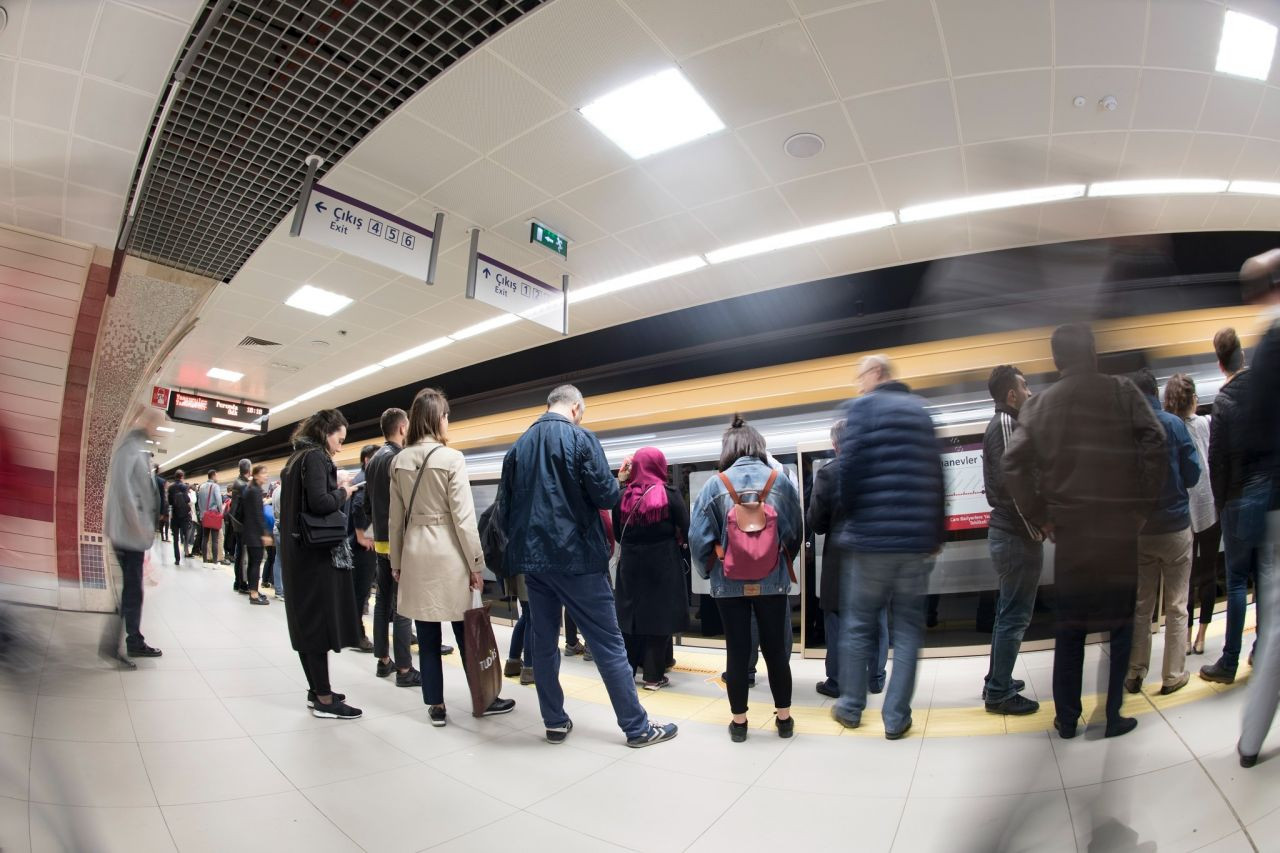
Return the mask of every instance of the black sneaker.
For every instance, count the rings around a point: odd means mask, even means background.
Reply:
[[[912,722],[908,721],[905,726],[901,729],[893,732],[886,730],[885,736],[887,740],[897,740],[902,738],[909,732],[912,727]]]
[[[396,672],[395,683],[397,687],[407,688],[416,687],[420,687],[422,683],[421,673],[417,670],[411,667],[407,672]]]
[[[786,719],[777,718],[775,714],[775,723],[779,737],[784,738],[791,738],[794,733],[794,726],[795,722],[793,716]]]
[[[378,660],[376,667],[376,677],[381,678],[387,677],[393,674],[397,673],[397,668],[392,660],[389,659],[385,662]]]
[[[745,742],[748,730],[748,725],[746,722],[739,724],[731,720],[728,729],[731,741],[737,743]]]
[[[844,717],[839,714],[833,709],[832,714],[832,718],[845,728],[855,729],[860,727],[860,719],[856,720]]]
[[[561,744],[565,742],[573,727],[571,719],[562,726],[545,729],[545,738],[549,744]]]
[[[160,650],[143,643],[139,645],[127,647],[127,655],[130,657],[160,657],[164,653]]]
[[[249,597],[249,603],[252,605],[266,606],[270,603],[266,596],[260,594],[258,597]]]
[[[1205,666],[1200,669],[1200,677],[1207,681],[1226,684],[1232,684],[1235,679],[1235,668],[1226,668],[1221,659],[1213,664]]]
[[[1012,679],[1010,683],[1012,690],[1016,693],[1021,693],[1025,688],[1025,681],[1018,679]],[[987,688],[985,685],[982,691],[982,697],[985,703],[988,693]]]
[[[372,642],[367,637],[362,636],[356,645],[352,647],[355,650],[364,653],[372,653],[374,648]]]
[[[1106,726],[1104,737],[1109,738],[1121,736],[1134,730],[1137,726],[1138,722],[1135,718],[1129,717],[1118,717],[1117,719],[1108,722]]]
[[[440,652],[441,656],[447,656],[453,654],[455,648],[446,644],[442,644],[440,648]]]
[[[309,689],[307,692],[307,708],[314,708],[317,703],[315,693]],[[346,698],[345,694],[335,693],[331,694],[335,702],[343,702]]]
[[[1071,739],[1077,736],[1078,731],[1077,727],[1077,723],[1073,722],[1068,723],[1055,718],[1054,723],[1054,728],[1062,739]]]
[[[817,683],[815,688],[817,693],[832,698],[839,698],[840,694],[838,685],[830,679],[825,680]]]
[[[512,712],[516,704],[513,699],[497,698],[483,712],[482,716],[493,716],[506,714]]]
[[[442,705],[429,706],[428,712],[430,723],[433,727],[442,727],[446,725],[447,721],[446,708]]]
[[[332,703],[326,704],[316,701],[311,710],[314,717],[321,718],[346,719],[358,719],[363,715],[361,710],[346,704],[334,694]]]
[[[627,739],[627,746],[633,748],[641,748],[663,742],[675,738],[678,732],[677,724],[672,723],[661,725],[651,723],[647,733]]]
[[[1142,679],[1138,677],[1130,677],[1125,679],[1123,686],[1126,692],[1133,694],[1137,694],[1141,692],[1142,684]]]
[[[581,642],[570,645],[568,643],[564,648],[564,657],[570,657],[582,655],[585,651],[585,645]]]
[[[659,681],[653,682],[643,682],[642,686],[644,690],[657,691],[670,685],[670,678],[664,675]]]
[[[509,659],[504,663],[503,677],[514,678],[519,676],[522,667],[522,663],[520,659]]]
[[[985,702],[985,710],[989,713],[1016,716],[1035,714],[1040,708],[1040,704],[1019,694],[1016,694],[1000,702]]]

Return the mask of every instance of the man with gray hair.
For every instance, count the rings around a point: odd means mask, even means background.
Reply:
[[[495,520],[508,539],[503,561],[506,577],[524,574],[529,603],[532,660],[539,703],[549,744],[565,743],[573,725],[564,708],[564,695],[558,678],[560,659],[557,643],[562,606],[574,620],[590,647],[629,747],[640,748],[676,737],[676,725],[654,725],[639,702],[617,617],[608,575],[609,549],[600,513],[615,508],[621,492],[596,435],[580,426],[586,407],[581,391],[571,385],[560,385],[548,395],[548,410],[516,442],[504,459]]]
[[[143,558],[155,540],[156,492],[150,469],[146,441],[155,439],[164,416],[160,410],[148,408],[137,417],[132,428],[123,438],[113,454],[109,470],[109,484],[105,508],[104,531],[114,550],[121,571],[123,586],[120,603],[125,632],[126,652],[129,657],[159,657],[162,651],[147,645],[140,629],[143,600]]]

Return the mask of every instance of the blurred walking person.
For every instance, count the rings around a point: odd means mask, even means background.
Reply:
[[[149,408],[137,417],[132,428],[122,439],[113,453],[109,470],[107,499],[105,506],[104,532],[114,551],[121,570],[123,585],[120,608],[124,626],[126,654],[130,657],[159,657],[161,651],[146,644],[141,628],[143,601],[143,570],[144,556],[155,540],[156,492],[153,478],[147,462],[146,441],[158,438],[157,427],[163,422],[163,414],[158,410]]]

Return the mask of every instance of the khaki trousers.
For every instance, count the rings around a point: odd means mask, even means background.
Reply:
[[[1188,616],[1187,607],[1193,538],[1190,528],[1171,533],[1139,536],[1139,572],[1133,641],[1129,664],[1129,677],[1141,679],[1148,673],[1151,654],[1151,624],[1162,580],[1164,589],[1165,643],[1162,676],[1163,685],[1172,687],[1185,673]]]

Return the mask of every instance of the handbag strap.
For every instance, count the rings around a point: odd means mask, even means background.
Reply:
[[[404,523],[404,530],[407,532],[409,525],[409,521],[416,496],[422,477],[424,471],[427,469],[430,457],[444,445],[438,445],[429,451],[418,471],[409,501],[406,505]]]
[[[652,489],[657,487],[657,484],[650,484],[641,495],[624,521],[621,532],[618,535],[616,540],[619,548],[621,548],[623,537],[630,523],[644,498]]]

